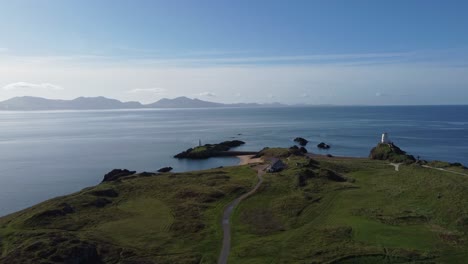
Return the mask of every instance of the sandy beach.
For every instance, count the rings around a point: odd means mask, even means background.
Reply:
[[[254,155],[242,155],[238,156],[235,156],[240,159],[239,164],[240,165],[245,165],[255,163],[262,163],[263,161],[263,159],[261,158],[254,158],[253,159]]]

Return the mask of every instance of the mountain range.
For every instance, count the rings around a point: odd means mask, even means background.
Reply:
[[[274,107],[285,106],[279,103],[267,104],[249,103],[227,104],[205,101],[198,99],[192,99],[184,96],[171,99],[165,98],[153,103],[147,104],[142,104],[138,102],[122,102],[118,100],[104,97],[81,97],[71,100],[47,99],[39,97],[25,96],[21,97],[16,97],[0,102],[0,110],[21,111],[50,110],[93,110],[116,109],[130,109],[153,108],[204,108],[227,107]]]

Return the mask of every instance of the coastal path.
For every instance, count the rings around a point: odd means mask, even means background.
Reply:
[[[446,172],[459,175],[468,176],[468,174],[459,172],[452,171],[441,168],[432,167],[427,165],[422,165],[422,167],[432,169]]]
[[[222,249],[218,260],[218,264],[226,264],[228,259],[231,247],[231,226],[230,219],[233,213],[234,209],[241,201],[254,194],[259,188],[263,182],[263,174],[265,174],[265,170],[267,165],[260,165],[256,167],[258,180],[257,184],[248,192],[239,197],[229,204],[224,210],[222,219],[223,235]]]

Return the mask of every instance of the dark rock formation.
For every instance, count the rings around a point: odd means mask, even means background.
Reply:
[[[309,141],[301,137],[296,137],[294,140],[295,143],[296,141],[299,145],[303,146],[306,146],[307,145]]]
[[[231,141],[225,141],[218,144],[219,145],[223,147],[223,148],[231,148],[238,147],[246,143],[240,140],[233,140]],[[226,149],[228,150],[230,149]]]
[[[307,164],[304,165],[304,167],[315,169],[320,167],[320,163],[313,159],[309,159],[309,162],[308,160]]]
[[[307,169],[301,171],[297,174],[296,181],[296,186],[299,187],[303,187],[307,185],[307,181],[308,179],[316,177],[316,176],[313,170]]]
[[[405,151],[402,150],[394,144],[392,143],[379,143],[377,146],[372,149],[370,153],[369,158],[376,160],[387,160],[392,162],[403,163],[407,163],[407,164],[416,162],[416,161],[415,157],[411,155],[407,155]]]
[[[330,149],[330,145],[327,144],[323,142],[320,143],[316,146],[320,149]]]
[[[298,146],[294,145],[295,146],[290,147],[288,153],[289,151],[289,155],[303,156],[302,155],[304,154]]]
[[[137,172],[135,171],[130,171],[126,169],[115,169],[105,175],[103,180],[102,182],[116,181],[117,180],[123,177],[129,176],[134,174]]]
[[[109,204],[113,202],[112,201],[108,199],[102,197],[98,197],[98,198],[90,202],[85,204],[85,206],[90,206],[100,208],[104,207]]]
[[[301,147],[299,148],[300,152],[302,152],[303,154],[307,154],[308,152],[306,148],[305,147]]]
[[[42,235],[40,240],[31,239],[30,241],[25,241],[25,246],[17,247],[12,250],[5,256],[0,258],[0,263],[51,263],[88,264],[100,264],[104,263],[101,259],[98,252],[97,246],[86,241],[81,240],[75,236],[64,233],[57,233],[49,232],[47,236]]]
[[[50,223],[53,219],[59,217],[63,217],[67,215],[75,212],[75,210],[72,206],[67,203],[62,203],[60,204],[59,204],[57,209],[53,209],[44,211],[40,213],[38,213],[34,215],[30,218],[25,221],[26,225],[31,226],[37,226],[46,225]]]
[[[45,211],[34,216],[39,218],[44,217],[51,217],[62,216],[75,212],[74,208],[70,205],[66,203],[63,203],[59,205],[60,209],[56,209],[50,210]]]
[[[345,182],[347,181],[346,177],[343,176],[333,171],[326,169],[321,169],[319,172],[319,176],[322,177],[326,178],[329,180],[337,182]]]
[[[138,174],[139,176],[146,177],[155,176],[156,174],[157,173],[149,172],[142,172]]]
[[[232,148],[240,146],[246,143],[239,140],[233,140],[231,141],[225,141],[218,144],[206,144],[203,146],[196,147],[194,148],[190,148],[174,156],[175,158],[182,159],[186,158],[189,159],[206,159],[211,157],[222,156],[226,156],[225,154]]]
[[[164,167],[160,169],[159,168],[158,172],[162,172],[163,173],[172,171],[174,169],[171,167]]]
[[[115,198],[113,197],[118,197],[118,193],[113,189],[104,189],[102,190],[96,190],[91,192],[91,194],[97,196],[110,197]]]

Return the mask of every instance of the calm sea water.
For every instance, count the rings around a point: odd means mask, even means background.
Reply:
[[[71,193],[100,182],[104,174],[114,168],[126,168],[139,171],[153,171],[165,166],[172,166],[177,171],[195,170],[237,164],[237,158],[221,158],[202,161],[181,161],[171,158],[174,154],[198,144],[199,138],[204,143],[216,143],[224,140],[239,139],[248,143],[239,149],[258,150],[266,146],[288,147],[293,144],[292,139],[298,135],[311,140],[308,150],[318,152],[315,145],[323,140],[333,146],[329,152],[334,155],[367,156],[370,150],[379,140],[381,133],[387,131],[394,142],[408,152],[425,159],[437,159],[468,164],[468,106],[420,106],[415,107],[319,107],[297,108],[148,110],[102,111],[20,112],[0,112],[0,215],[7,214],[56,196]]]

